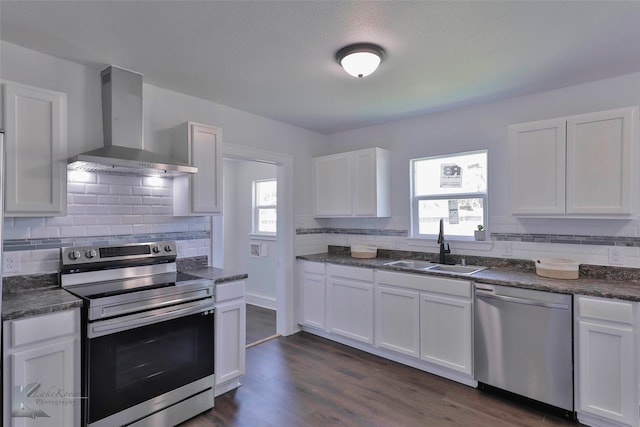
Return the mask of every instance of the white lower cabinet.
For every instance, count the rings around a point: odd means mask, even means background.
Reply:
[[[375,346],[418,358],[420,354],[420,296],[419,292],[377,284],[375,299]]]
[[[574,300],[575,307],[576,329],[575,337],[576,407],[578,418],[582,423],[592,426],[640,426],[639,397],[638,393],[639,385],[638,344],[638,303],[583,296],[577,296]]]
[[[472,330],[472,301],[465,299],[428,293],[420,293],[420,357],[424,360],[472,376],[473,357],[472,346],[473,339]]]
[[[216,285],[215,332],[215,395],[217,396],[240,386],[240,378],[245,374],[246,332],[246,312],[245,285],[244,281],[239,281],[220,284]]]
[[[3,325],[3,421],[5,426],[18,427],[36,426],[51,427],[80,425],[80,363],[79,308],[54,313],[14,320],[5,321]]]
[[[308,261],[300,261],[298,265],[299,301],[299,324],[307,331],[413,367],[473,386],[477,384],[473,378],[473,321],[472,317],[473,287],[472,282],[428,275],[404,273]]]
[[[371,269],[329,265],[327,269],[327,328],[330,332],[368,344],[373,344],[374,292],[373,277],[374,273]]]
[[[399,352],[471,377],[473,373],[473,328],[472,307],[473,295],[471,282],[434,276],[378,271],[376,275],[376,346]]]
[[[325,264],[312,262],[301,261],[299,265],[302,289],[301,302],[300,324],[322,329],[326,329],[326,298],[325,275]]]

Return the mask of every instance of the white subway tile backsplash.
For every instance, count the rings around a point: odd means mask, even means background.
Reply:
[[[132,190],[132,195],[148,196],[152,195],[152,188],[148,187],[133,187]]]
[[[111,235],[111,227],[107,225],[91,225],[86,227],[86,235],[89,236],[104,236]]]
[[[142,182],[142,178],[137,176],[124,176],[120,175],[100,174],[96,174],[97,178],[97,182],[101,184],[117,185],[140,186]]]
[[[74,216],[79,215],[83,215],[87,213],[86,208],[86,207],[82,205],[78,205],[68,204],[67,207],[67,215]]]
[[[134,234],[148,234],[153,232],[153,225],[149,224],[132,224],[133,235]]]
[[[4,236],[6,240],[19,240],[10,244],[17,250],[30,245],[37,250],[24,251],[25,257],[30,253],[38,254],[39,258],[27,259],[21,265],[21,273],[42,272],[58,268],[59,248],[45,254],[50,250],[44,248],[53,245],[73,245],[75,241],[87,243],[93,241],[90,237],[95,236],[101,241],[117,241],[117,235],[129,239],[138,235],[161,233],[165,234],[178,233],[201,233],[210,231],[210,217],[173,217],[172,199],[173,195],[172,179],[102,174],[77,171],[70,171],[68,175],[68,203],[66,216],[46,218],[6,218],[4,222]],[[208,254],[210,244],[207,238],[188,247],[191,253]],[[51,242],[46,239],[59,239]]]
[[[119,204],[120,202],[120,197],[116,195],[101,195],[103,196],[99,196],[98,200],[101,205],[112,205]]]
[[[105,194],[109,194],[110,188],[108,185],[100,184],[86,184],[86,187],[85,192],[89,194],[99,194],[97,195]],[[68,192],[77,192],[68,189]]]
[[[141,223],[143,218],[142,215],[123,215],[120,217],[122,225],[123,224],[128,224],[132,225]]]
[[[47,227],[64,226],[74,225],[73,217],[66,215],[68,216],[50,217],[46,218],[45,221],[45,226]]]
[[[151,206],[151,213],[154,215],[172,215],[173,210],[173,206]]]
[[[99,200],[99,196],[98,195],[90,194],[72,194],[70,198],[71,199],[71,203],[76,204],[98,204]]]
[[[63,226],[59,228],[60,230],[59,236],[62,237],[81,237],[86,236],[86,228],[84,227],[70,226]]]
[[[153,207],[151,206],[134,205],[131,212],[132,214],[141,215],[148,215],[153,213]]]
[[[60,227],[52,226],[46,227],[35,227],[31,228],[30,237],[33,238],[49,238],[60,237],[61,232]]]
[[[86,193],[86,184],[80,183],[75,183],[69,182],[67,185],[67,189],[69,193],[80,194]]]
[[[161,187],[155,187],[157,188],[152,188],[151,192],[153,196],[166,197],[171,197],[172,195],[172,190],[171,188]]]
[[[118,235],[122,235],[133,234],[133,230],[131,225],[113,225],[109,228],[111,229],[111,233],[109,234]]]
[[[119,204],[126,205],[141,205],[142,201],[142,197],[140,196],[120,196],[119,199]]]
[[[117,185],[111,185],[109,189],[109,193],[115,195],[130,195],[132,194],[132,190],[131,186]]]

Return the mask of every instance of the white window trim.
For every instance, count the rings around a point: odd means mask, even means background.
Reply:
[[[255,238],[261,238],[265,240],[274,240],[277,236],[277,232],[263,232],[258,230],[258,217],[259,219],[258,211],[261,209],[273,209],[277,211],[277,205],[264,205],[256,206],[256,187],[258,183],[263,182],[270,182],[272,181],[277,183],[277,179],[259,179],[252,181],[252,231],[248,236]]]
[[[487,175],[488,173],[488,149],[469,151],[436,156],[432,156],[410,159],[410,237],[407,239],[414,242],[437,239],[438,234],[420,234],[416,231],[419,230],[418,221],[418,205],[420,200],[432,200],[455,199],[476,198],[483,199],[483,216],[485,220],[484,229],[488,232],[488,194],[489,190],[487,181],[487,189],[485,192],[469,193],[453,193],[422,196],[414,196],[414,182],[415,176],[414,163],[421,160],[443,158],[458,156],[477,153],[485,153],[487,156]],[[470,242],[475,242],[474,236],[467,236],[447,234],[445,228],[445,238],[447,241]]]

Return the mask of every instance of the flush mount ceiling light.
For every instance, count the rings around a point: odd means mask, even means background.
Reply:
[[[335,57],[337,61],[347,73],[355,77],[361,78],[369,75],[375,71],[384,57],[385,53],[384,49],[376,44],[368,43],[357,43],[345,47],[341,49],[336,53]]]

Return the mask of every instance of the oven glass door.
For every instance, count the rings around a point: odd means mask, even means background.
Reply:
[[[214,373],[214,316],[212,311],[207,311],[95,338],[88,339],[87,348],[88,376],[88,421],[91,423],[111,415]]]

